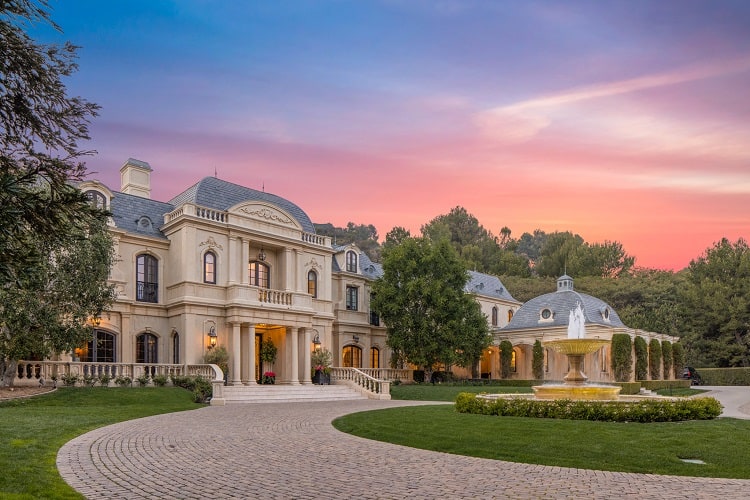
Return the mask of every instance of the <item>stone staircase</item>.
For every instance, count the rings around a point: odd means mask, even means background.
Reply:
[[[345,384],[334,384],[330,385],[264,385],[242,386],[223,386],[223,395],[226,404],[249,403],[299,402],[326,401],[357,400],[368,399],[365,395]]]

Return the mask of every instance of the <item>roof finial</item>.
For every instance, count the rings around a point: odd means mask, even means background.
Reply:
[[[262,192],[265,192],[264,186],[264,182],[262,182]]]

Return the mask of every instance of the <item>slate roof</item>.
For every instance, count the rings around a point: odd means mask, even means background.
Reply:
[[[120,192],[115,192],[110,204],[110,208],[115,226],[128,232],[142,234],[166,239],[166,237],[159,229],[164,223],[164,215],[172,211],[175,207],[170,204]]]
[[[224,211],[240,203],[248,201],[261,201],[273,204],[284,210],[297,220],[305,232],[315,234],[315,229],[312,222],[306,213],[297,205],[281,197],[235,184],[213,177],[206,177],[168,202],[176,207],[185,203],[193,203],[208,208]]]
[[[363,275],[368,278],[374,280],[378,278],[383,275],[383,269],[381,264],[372,262],[368,256],[364,253],[359,253],[359,264]]]
[[[474,271],[469,271],[469,280],[465,286],[464,290],[468,293],[476,293],[476,294],[519,303],[521,302],[514,299],[497,276],[481,273]]]
[[[571,310],[575,309],[578,303],[581,303],[586,325],[593,324],[615,327],[621,327],[625,326],[614,309],[602,300],[597,298],[574,290],[572,284],[572,278],[563,275],[558,281],[558,291],[536,297],[523,304],[514,314],[509,324],[502,328],[501,331],[562,326],[567,327]],[[543,309],[550,309],[552,316],[552,321],[540,321],[540,314]],[[560,282],[565,279],[569,280],[570,286],[560,287]],[[609,317],[605,320],[605,311],[608,311]]]

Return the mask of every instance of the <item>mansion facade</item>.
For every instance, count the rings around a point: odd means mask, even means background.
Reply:
[[[147,162],[130,159],[122,166],[120,191],[114,191],[98,181],[85,181],[78,186],[91,201],[111,211],[110,229],[114,239],[116,259],[109,279],[116,287],[116,300],[110,310],[94,321],[94,338],[74,353],[73,360],[103,363],[200,364],[213,346],[224,346],[229,352],[228,384],[251,385],[262,379],[263,371],[273,371],[278,384],[307,384],[311,382],[310,352],[319,346],[332,352],[334,366],[362,368],[389,368],[391,353],[386,344],[386,329],[369,306],[371,284],[383,271],[354,245],[336,246],[329,237],[316,234],[312,221],[302,209],[287,199],[211,177],[204,178],[167,202],[150,199],[152,169]],[[506,325],[521,304],[510,295],[497,277],[472,272],[466,290],[474,294],[495,331]],[[260,360],[261,344],[270,339],[279,351],[273,364]],[[485,361],[483,370],[499,371],[499,364]]]
[[[255,385],[266,371],[273,371],[276,383],[296,385],[311,384],[311,352],[317,348],[327,349],[333,354],[333,366],[369,369],[389,368],[392,354],[386,343],[386,328],[370,307],[371,284],[382,275],[382,268],[354,245],[336,246],[328,236],[317,235],[308,214],[289,200],[212,177],[204,178],[167,202],[150,199],[152,169],[147,162],[130,159],[122,166],[120,191],[114,191],[98,181],[85,181],[78,186],[92,202],[111,211],[110,229],[114,242],[116,258],[109,279],[116,288],[116,299],[111,309],[93,321],[93,339],[70,355],[61,355],[58,360],[104,363],[199,365],[213,347],[226,347],[229,357],[227,378],[228,385]],[[510,378],[532,379],[532,350],[535,342],[566,337],[568,314],[579,303],[584,309],[586,328],[592,336],[609,339],[616,333],[673,341],[677,338],[626,328],[613,309],[599,299],[574,291],[572,277],[560,277],[557,291],[535,298],[524,304],[514,299],[496,276],[471,271],[464,291],[472,294],[486,317],[494,340],[475,368],[451,367],[458,377],[501,378],[500,343],[508,339],[513,345]],[[613,382],[609,367],[610,346],[586,357],[585,368],[591,381]],[[545,349],[545,379],[561,380],[567,370],[567,358]],[[278,351],[274,362],[261,360],[262,345],[270,339]]]

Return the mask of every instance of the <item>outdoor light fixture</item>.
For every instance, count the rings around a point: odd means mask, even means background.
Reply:
[[[98,317],[94,317],[92,320],[93,325],[97,327],[101,324],[101,318],[97,316]]]
[[[214,348],[217,344],[217,335],[214,326],[211,326],[207,335],[208,335],[209,339],[209,344],[208,348],[210,349]]]
[[[266,259],[266,254],[263,249],[262,246],[258,254],[258,260],[261,261],[265,261]]]
[[[359,336],[357,335],[353,335],[353,337],[352,337],[354,341],[354,342],[358,343],[359,341]]]
[[[321,345],[321,341],[318,333],[316,333],[314,337],[312,343],[313,341],[314,349],[316,350],[320,349]]]

